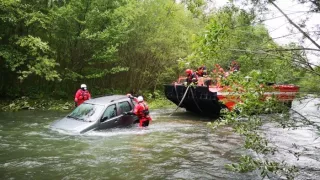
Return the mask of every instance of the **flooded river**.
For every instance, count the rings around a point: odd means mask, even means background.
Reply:
[[[226,171],[224,164],[236,162],[237,157],[246,150],[240,149],[243,139],[232,132],[230,128],[225,127],[213,132],[206,126],[206,119],[184,112],[178,112],[169,118],[169,114],[174,110],[154,110],[151,114],[154,120],[148,129],[140,129],[136,127],[125,129],[115,129],[90,133],[83,135],[74,135],[50,130],[50,124],[55,120],[65,116],[68,112],[40,111],[0,112],[0,179],[114,179],[261,179],[258,172],[242,174]],[[268,138],[282,148],[291,147],[293,143],[304,145],[304,149],[297,146],[297,150],[304,153],[297,162],[293,155],[287,154],[278,154],[272,158],[298,164],[302,169],[297,179],[320,179],[320,138],[316,139],[320,132],[311,127],[294,130],[285,130],[271,123],[267,123],[262,127]],[[320,114],[314,105],[320,101],[315,100],[310,102],[294,103],[294,108],[300,112],[308,114],[313,121],[320,121],[316,116]]]

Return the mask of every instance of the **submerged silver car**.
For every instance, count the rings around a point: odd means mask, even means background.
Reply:
[[[132,114],[133,109],[135,104],[131,99],[124,95],[111,95],[88,100],[76,108],[68,115],[62,119],[54,122],[51,126],[53,129],[57,129],[66,131],[70,131],[74,133],[84,133],[93,130],[99,130],[118,127],[127,127],[133,124],[138,122],[138,117]]]

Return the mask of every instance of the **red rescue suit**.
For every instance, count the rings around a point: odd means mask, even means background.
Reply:
[[[75,100],[74,100],[77,104],[77,106],[81,105],[83,102],[91,98],[91,96],[88,90],[79,89],[76,93],[75,96]]]
[[[194,72],[193,72],[189,74],[188,75],[186,80],[189,85],[191,82],[197,83],[196,82],[198,81],[198,77],[196,73]]]
[[[138,116],[140,124],[139,122],[139,126],[141,127],[145,127],[149,125],[149,123],[152,119],[149,114],[149,109],[146,103],[142,102],[138,102],[135,106],[134,110],[134,114],[136,114]]]

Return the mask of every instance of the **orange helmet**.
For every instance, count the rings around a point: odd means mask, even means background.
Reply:
[[[192,74],[192,70],[191,69],[187,69],[185,72],[187,73],[185,74],[189,74],[187,75]]]

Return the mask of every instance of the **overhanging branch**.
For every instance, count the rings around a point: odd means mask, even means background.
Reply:
[[[276,57],[281,59],[285,57],[281,56],[275,54],[269,53],[263,50],[254,51],[242,49],[227,49],[225,50],[234,51],[247,53],[254,54],[265,54]],[[307,63],[305,62],[300,61],[296,60],[291,60],[294,62],[295,62],[306,65],[308,67],[304,67],[302,66],[300,67],[310,72],[319,76],[320,76],[320,73],[316,72],[313,68],[311,70],[309,66],[314,65],[312,66],[319,67],[318,65],[308,62]]]
[[[302,51],[306,50],[313,51],[320,51],[320,49],[308,48],[294,48],[290,49],[292,48],[286,49],[287,48],[283,48],[279,49],[268,49],[264,50],[265,52],[278,51]]]
[[[320,45],[314,40],[305,32],[296,24],[279,8],[272,0],[269,0],[270,3],[282,13],[289,22],[291,24],[295,27],[308,39],[319,49],[320,49]]]

